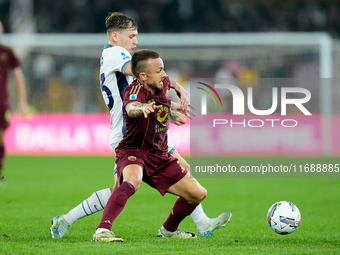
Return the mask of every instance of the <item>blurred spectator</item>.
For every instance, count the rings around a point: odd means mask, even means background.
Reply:
[[[71,85],[58,77],[52,77],[47,80],[47,101],[45,105],[47,111],[60,112],[72,112],[74,106],[74,102],[75,94],[73,89]]]
[[[224,0],[135,0],[117,1],[95,0],[62,0],[56,1],[34,0],[34,14],[37,32],[42,33],[101,33],[106,29],[101,25],[108,12],[119,11],[131,16],[139,22],[141,33],[168,32],[242,32],[287,31],[327,31],[335,38],[340,38],[340,5],[340,1],[305,0],[277,1],[265,0],[261,1],[249,0],[242,1]],[[10,9],[10,0],[0,0],[0,15],[3,19],[5,28],[7,29]]]

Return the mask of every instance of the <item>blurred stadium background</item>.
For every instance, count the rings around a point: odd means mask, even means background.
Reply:
[[[67,0],[53,1],[31,0],[0,0],[0,16],[6,32],[1,39],[4,44],[11,45],[20,57],[27,85],[28,101],[32,112],[43,117],[35,122],[33,118],[29,120],[22,120],[14,117],[6,139],[10,153],[53,152],[65,152],[67,147],[70,152],[111,153],[108,143],[109,121],[107,109],[103,102],[99,88],[99,59],[103,45],[107,43],[104,22],[108,12],[119,11],[135,19],[139,24],[139,48],[149,48],[158,51],[163,58],[168,75],[189,90],[190,78],[212,79],[225,78],[233,79],[245,92],[248,86],[258,86],[258,102],[267,102],[270,86],[257,82],[264,78],[286,78],[318,80],[322,81],[302,86],[311,91],[313,99],[308,106],[313,115],[320,116],[321,140],[319,154],[338,155],[340,150],[336,145],[339,140],[334,131],[340,127],[338,115],[340,111],[340,104],[337,99],[340,95],[340,88],[335,81],[339,78],[340,60],[340,22],[339,17],[340,1],[256,1],[248,0],[238,1],[216,0],[210,1],[178,0],[112,1],[96,0]],[[180,152],[187,154],[189,140],[183,142],[183,136],[176,134],[177,130],[172,128],[173,141]],[[94,122],[84,116],[103,116],[91,130],[85,129]],[[84,123],[81,127],[73,126],[74,118]],[[70,144],[81,144],[76,148],[70,149]],[[12,102],[15,107],[15,95],[13,90]],[[224,109],[225,114],[231,112],[230,107]],[[244,78],[251,78],[252,82],[245,82]],[[52,127],[52,119],[53,115],[56,124]],[[65,138],[62,144],[57,142]],[[57,147],[65,149],[57,151]],[[295,113],[293,108],[289,113]]]
[[[26,119],[13,115],[5,142],[8,155],[5,167],[5,185],[0,187],[0,254],[105,254],[113,252],[117,254],[250,254],[340,254],[338,216],[340,187],[338,173],[319,175],[258,175],[250,173],[243,176],[194,174],[210,194],[204,202],[204,209],[208,216],[215,217],[222,211],[232,211],[233,218],[226,228],[214,234],[213,238],[199,238],[190,242],[183,240],[156,240],[153,235],[167,216],[175,197],[166,195],[162,200],[154,190],[143,187],[137,192],[114,224],[114,231],[127,242],[123,245],[95,245],[89,241],[102,214],[98,213],[75,224],[62,240],[53,240],[49,237],[50,219],[57,215],[68,211],[95,191],[113,185],[112,171],[115,157],[88,157],[88,155],[114,155],[109,143],[109,113],[103,102],[99,87],[99,60],[103,46],[107,43],[104,22],[108,12],[120,11],[139,22],[138,49],[150,48],[159,52],[164,60],[167,74],[189,90],[193,78],[211,84],[220,79],[227,79],[238,85],[245,92],[249,86],[254,88],[257,109],[270,108],[272,87],[287,86],[284,82],[292,81],[291,86],[308,88],[313,96],[306,107],[314,115],[305,117],[295,108],[289,108],[287,118],[297,119],[300,125],[295,128],[255,129],[221,127],[214,133],[204,123],[195,130],[196,140],[206,157],[186,157],[192,168],[205,165],[260,166],[294,165],[298,167],[322,164],[327,166],[339,164],[340,146],[340,87],[337,82],[340,77],[340,1],[324,0],[132,0],[117,1],[99,0],[0,0],[0,19],[4,25],[5,32],[0,39],[2,43],[12,46],[20,59],[26,80],[28,101],[32,115]],[[292,201],[302,213],[302,223],[296,233],[286,236],[277,235],[269,229],[266,218],[269,205],[282,200]],[[184,156],[188,156],[190,149],[190,126],[172,127],[169,134],[178,151]],[[225,119],[232,119],[230,94],[221,94],[224,107],[214,108],[213,104],[208,104],[208,112]],[[190,219],[185,219],[180,228],[196,232],[196,227]],[[16,106],[16,97],[12,80],[10,84],[13,110]],[[279,106],[272,118],[281,118]],[[248,114],[244,119],[259,118]],[[328,154],[335,157],[321,157]]]

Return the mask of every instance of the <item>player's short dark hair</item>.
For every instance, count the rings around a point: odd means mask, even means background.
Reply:
[[[147,62],[148,59],[156,59],[160,57],[158,53],[150,50],[142,49],[143,50],[139,50],[134,53],[131,60],[131,70],[133,74],[136,78],[139,78],[139,74],[142,72],[146,72],[148,71]]]
[[[109,14],[106,18],[105,22],[106,28],[107,33],[111,33],[114,31],[125,29],[138,29],[138,25],[137,22],[130,18],[119,12],[112,12],[114,13],[109,13]]]

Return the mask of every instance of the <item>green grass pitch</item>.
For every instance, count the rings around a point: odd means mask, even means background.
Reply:
[[[49,233],[50,221],[56,215],[65,213],[96,191],[113,185],[112,171],[115,158],[107,157],[51,157],[8,156],[6,160],[5,175],[6,184],[0,188],[0,254],[340,254],[340,179],[266,179],[262,178],[236,179],[197,179],[208,191],[208,196],[202,203],[207,216],[214,217],[225,211],[231,211],[234,215],[225,228],[219,230],[210,238],[198,238],[194,240],[164,239],[156,238],[155,234],[169,214],[176,197],[168,194],[163,197],[155,190],[143,184],[137,192],[128,202],[125,208],[113,225],[113,232],[124,239],[124,243],[92,243],[90,240],[100,220],[102,212],[80,220],[74,224],[64,238],[55,240],[51,238]],[[301,225],[293,234],[281,236],[273,232],[269,227],[266,220],[267,211],[272,204],[281,200],[288,200],[297,205],[302,215]],[[196,228],[190,216],[180,224],[180,229],[196,232]],[[263,158],[263,162],[274,164],[289,162],[290,158]],[[240,164],[244,158],[230,158],[230,162],[235,165]],[[340,158],[319,159],[331,163],[340,163]],[[249,165],[252,159],[247,159]],[[299,160],[294,157],[294,162]]]

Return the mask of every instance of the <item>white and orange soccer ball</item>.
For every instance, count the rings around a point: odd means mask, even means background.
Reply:
[[[293,232],[297,229],[300,224],[301,220],[301,215],[299,210],[293,203],[286,201],[281,201],[272,205],[269,209],[267,215],[267,220],[269,225],[271,229],[277,233],[282,235],[289,234]]]

